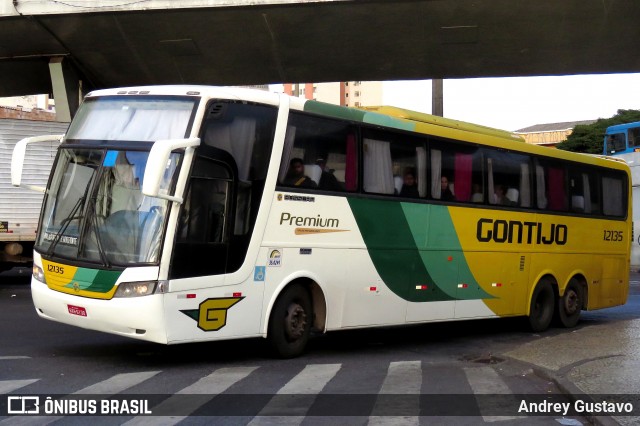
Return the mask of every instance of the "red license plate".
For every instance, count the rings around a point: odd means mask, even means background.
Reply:
[[[83,307],[76,306],[72,305],[68,305],[68,312],[73,315],[76,315],[86,317],[87,315],[86,309]]]

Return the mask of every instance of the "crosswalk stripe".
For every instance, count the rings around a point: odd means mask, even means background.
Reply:
[[[507,385],[493,368],[486,366],[483,367],[463,368],[474,394],[479,395],[506,395],[501,401],[506,406],[513,406],[509,400],[514,401],[512,393]],[[484,413],[495,411],[490,407],[479,407],[485,422],[491,422],[512,420],[522,418],[522,416],[502,416],[488,415]]]
[[[232,367],[230,368],[221,368],[217,370],[187,387],[180,390],[176,395],[199,395],[202,397],[191,397],[187,399],[176,396],[172,396],[156,406],[152,407],[152,411],[171,412],[192,413],[211,400],[217,395],[225,391],[234,384],[246,377],[259,367]],[[164,425],[162,426],[174,425],[186,418],[188,416],[138,416],[123,424],[128,426],[151,425]]]
[[[149,372],[126,373],[118,374],[106,380],[84,388],[72,394],[90,394],[109,395],[119,393],[153,377],[159,373],[159,371],[147,371]]]
[[[248,425],[253,426],[280,425],[293,426],[301,424],[317,396],[331,379],[336,375],[341,368],[341,364],[313,364],[307,366],[297,375],[280,389],[261,411]],[[295,398],[286,398],[290,394]],[[303,395],[308,397],[299,397]]]
[[[24,380],[12,380],[0,381],[0,394],[6,394],[31,384],[39,380],[37,379],[28,379]]]
[[[118,374],[98,383],[88,386],[69,395],[84,395],[91,394],[110,395],[119,393],[152,377],[159,373],[159,371],[147,371],[149,372],[129,373]],[[19,416],[7,418],[0,422],[0,425],[31,426],[44,425],[52,423],[65,417],[63,416],[38,416],[30,417]],[[40,408],[42,411],[42,403]]]
[[[30,359],[30,357],[28,356],[0,356],[0,361],[9,360],[28,359]]]
[[[394,399],[394,404],[392,407],[388,406],[390,402],[379,397],[376,401],[372,413],[369,419],[369,426],[387,426],[397,425],[408,426],[419,425],[420,405],[420,396],[422,384],[422,374],[421,361],[404,361],[400,362],[392,362],[388,369],[388,373],[381,387],[379,394],[384,395],[397,395],[401,394],[410,395],[401,399]],[[409,414],[401,416],[383,416],[382,413],[388,413],[391,412],[396,412]]]

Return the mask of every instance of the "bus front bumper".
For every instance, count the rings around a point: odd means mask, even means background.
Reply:
[[[159,294],[147,296],[127,298],[115,298],[110,300],[94,299],[76,296],[51,290],[46,284],[32,278],[31,286],[32,296],[35,308],[39,316],[46,319],[84,328],[147,341],[166,344],[167,340],[166,331],[164,326],[163,295]]]

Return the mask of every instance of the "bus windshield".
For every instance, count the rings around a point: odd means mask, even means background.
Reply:
[[[48,255],[100,263],[106,266],[158,262],[164,226],[168,210],[168,201],[145,196],[140,191],[149,152],[87,149],[62,149],[56,165],[43,211],[43,222],[36,242],[38,250]],[[163,188],[170,188],[176,174],[181,154],[173,153],[165,173]]]
[[[197,105],[198,98],[135,96],[122,97],[118,96],[109,97],[91,98],[84,101],[70,127],[66,137],[67,141],[74,140],[140,141],[151,142],[161,139],[175,139],[187,137],[193,113]]]

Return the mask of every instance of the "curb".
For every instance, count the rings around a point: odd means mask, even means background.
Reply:
[[[583,392],[574,383],[567,379],[563,374],[558,375],[542,367],[536,365],[530,364],[534,374],[546,380],[553,382],[558,387],[561,392],[570,398],[573,403],[580,398],[577,397],[585,396],[591,399],[590,395]],[[593,424],[601,426],[617,426],[621,425],[612,416],[602,416],[584,415],[584,417],[590,420]]]

